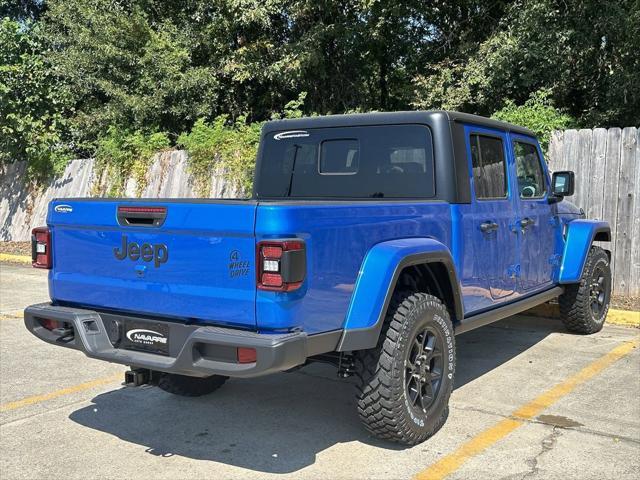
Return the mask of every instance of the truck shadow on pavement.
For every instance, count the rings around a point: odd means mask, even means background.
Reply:
[[[318,454],[336,444],[350,442],[361,442],[381,448],[401,450],[405,447],[372,438],[361,426],[356,413],[354,381],[337,379],[333,367],[315,364],[295,372],[254,379],[231,379],[218,391],[208,396],[197,398],[178,398],[153,387],[123,388],[99,395],[92,400],[92,404],[72,413],[69,418],[78,424],[113,435],[125,441],[143,446],[147,453],[161,457],[177,455],[193,459],[207,460],[267,473],[291,473],[314,464]],[[551,333],[565,331],[560,321],[531,317],[514,317],[456,337],[458,352],[456,389],[480,377],[535,345]]]

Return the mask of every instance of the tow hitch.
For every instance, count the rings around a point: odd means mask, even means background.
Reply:
[[[157,385],[159,379],[162,373],[156,371],[140,368],[135,369],[131,369],[125,372],[125,386],[134,387],[142,386],[147,384],[152,385]]]

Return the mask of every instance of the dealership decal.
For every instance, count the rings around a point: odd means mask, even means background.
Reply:
[[[129,340],[135,343],[140,343],[146,345],[162,344],[166,344],[168,340],[162,333],[150,330],[142,329],[134,329],[129,331],[128,331],[126,335]]]

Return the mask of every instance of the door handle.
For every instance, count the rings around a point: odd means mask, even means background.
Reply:
[[[500,226],[495,222],[491,221],[487,221],[480,224],[480,230],[484,233],[490,233],[497,230]]]
[[[521,218],[520,224],[522,229],[525,229],[535,224],[535,220],[531,218],[527,217],[526,217],[522,219]]]

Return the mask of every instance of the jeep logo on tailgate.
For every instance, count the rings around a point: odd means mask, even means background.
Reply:
[[[127,236],[123,234],[120,248],[117,247],[113,249],[115,258],[119,260],[123,260],[128,256],[130,260],[135,261],[141,259],[146,262],[150,262],[153,260],[155,267],[159,267],[162,264],[167,262],[168,258],[168,249],[166,245],[162,244],[154,244],[144,243],[141,245],[135,242],[128,242]]]

